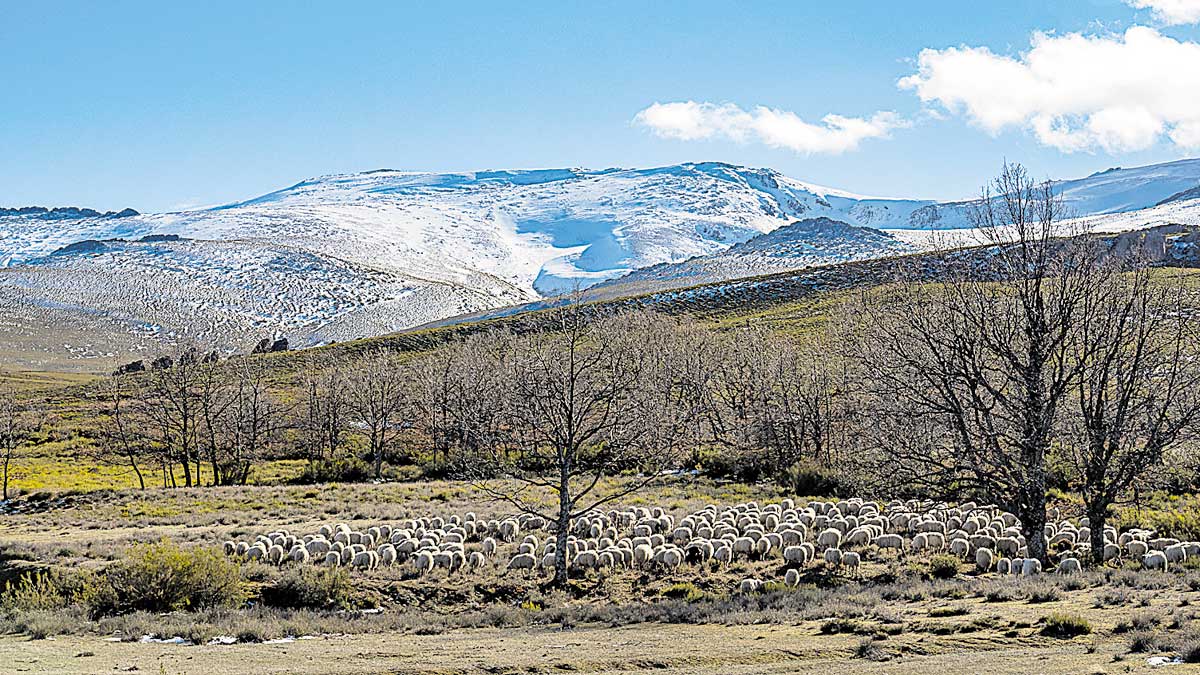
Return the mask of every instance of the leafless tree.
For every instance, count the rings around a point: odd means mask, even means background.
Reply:
[[[184,485],[188,487],[201,484],[200,434],[204,423],[205,383],[209,375],[209,364],[205,364],[195,348],[186,348],[169,357],[161,357],[155,361],[156,365],[145,377],[142,393],[143,408],[153,423],[149,425],[157,435],[157,441],[163,453],[164,483],[176,485],[173,468],[176,462],[183,469]]]
[[[212,384],[205,387],[204,426],[211,456],[214,484],[225,485],[246,484],[253,464],[266,456],[286,425],[288,410],[268,389],[263,366],[248,358],[239,358],[226,362],[219,375],[214,367],[210,380]]]
[[[428,441],[435,463],[439,456],[445,461],[452,457],[478,456],[485,447],[500,444],[505,406],[509,399],[512,382],[509,377],[505,338],[491,333],[470,336],[433,353],[413,364],[411,405],[416,424]]]
[[[0,480],[2,484],[2,498],[8,501],[9,495],[11,466],[18,450],[27,445],[37,427],[29,409],[14,387],[8,384],[0,383],[0,453],[3,453]]]
[[[554,583],[563,584],[568,579],[567,541],[572,522],[597,508],[643,488],[659,478],[662,470],[676,466],[698,407],[698,396],[679,376],[673,357],[679,350],[665,320],[637,312],[603,320],[588,316],[586,309],[575,305],[557,310],[553,321],[537,330],[510,336],[498,352],[506,355],[504,374],[512,381],[505,413],[504,436],[475,459],[484,489],[522,510],[554,523],[557,538]],[[601,490],[601,480],[622,472],[639,472],[614,489]],[[509,480],[498,483],[486,478],[498,475]],[[547,509],[543,498],[550,497],[556,507]]]
[[[340,368],[321,368],[313,364],[308,364],[302,382],[303,389],[299,425],[309,463],[313,464],[327,458],[336,456],[343,446],[349,409],[349,402],[346,378]]]
[[[697,384],[705,393],[707,404],[704,413],[708,440],[741,458],[739,462],[751,477],[764,473],[777,475],[800,460],[812,460],[829,466],[834,463],[835,446],[843,443],[846,388],[843,367],[822,336],[807,344],[797,344],[762,327],[738,328],[723,337],[701,336],[690,341],[702,356],[694,371]]]
[[[147,439],[143,428],[145,421],[133,407],[136,403],[135,397],[127,381],[130,376],[114,374],[102,385],[101,394],[107,405],[107,414],[102,420],[103,437],[108,447],[108,454],[117,454],[127,462],[134,473],[141,489],[145,489],[145,480],[139,462],[143,461],[147,453]]]
[[[1072,356],[1078,363],[1079,375],[1073,387],[1074,404],[1066,413],[1064,447],[1080,477],[1081,490],[1093,535],[1091,539],[1093,561],[1103,561],[1104,531],[1110,507],[1125,496],[1134,482],[1162,460],[1164,453],[1192,435],[1200,418],[1200,365],[1197,361],[1197,333],[1181,285],[1156,280],[1143,268],[1104,280],[1088,299],[1096,305],[1078,338]]]
[[[392,356],[380,350],[360,358],[347,370],[347,394],[352,420],[360,429],[367,441],[375,478],[379,480],[382,476],[382,464],[385,455],[403,431],[406,394],[408,383],[406,373]]]
[[[972,219],[991,246],[985,251],[966,251],[948,257],[943,283],[910,280],[867,293],[860,317],[867,329],[855,342],[863,368],[863,388],[873,395],[872,409],[880,411],[875,427],[878,450],[892,473],[977,492],[1013,510],[1020,517],[1030,556],[1045,560],[1044,530],[1047,481],[1046,456],[1052,444],[1058,412],[1071,393],[1080,361],[1071,357],[1096,306],[1087,301],[1101,276],[1112,273],[1101,263],[1103,251],[1095,237],[1060,238],[1061,202],[1048,183],[1036,184],[1019,165],[1008,165],[976,204]]]

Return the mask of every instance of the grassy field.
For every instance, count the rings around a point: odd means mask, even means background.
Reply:
[[[1140,655],[1128,656],[1121,640],[1081,638],[1062,640],[1040,636],[1036,627],[1017,629],[1013,638],[991,630],[957,631],[963,619],[934,621],[934,630],[868,641],[881,655],[863,648],[863,636],[823,633],[816,622],[777,625],[661,624],[613,627],[587,626],[564,631],[558,628],[468,629],[434,635],[404,635],[376,634],[326,637],[289,643],[190,647],[170,645],[107,642],[93,638],[68,637],[50,641],[29,641],[15,637],[0,638],[0,659],[15,672],[76,674],[114,672],[258,674],[267,673],[356,674],[388,673],[422,675],[577,672],[604,675],[651,672],[675,675],[767,675],[789,673],[924,675],[990,672],[997,675],[1131,673],[1156,672]],[[1006,608],[980,607],[992,616]],[[1167,672],[1189,672],[1191,667],[1171,667]]]
[[[42,673],[149,672],[178,673],[525,673],[574,671],[597,673],[928,673],[1089,673],[1149,672],[1148,657],[1200,652],[1200,623],[1193,608],[1200,600],[1200,567],[1157,573],[1124,566],[1070,576],[1015,577],[976,574],[965,564],[953,579],[932,578],[928,556],[902,553],[871,560],[853,574],[812,566],[799,586],[743,596],[734,589],[742,577],[777,577],[779,560],[741,561],[728,566],[687,566],[662,575],[632,570],[584,574],[564,590],[549,589],[543,576],[506,573],[500,568],[420,577],[390,567],[350,572],[356,610],[250,608],[90,617],[71,608],[20,612],[0,610],[0,671]],[[504,516],[509,511],[467,483],[441,482],[98,491],[19,500],[32,507],[0,518],[0,571],[11,580],[33,569],[97,570],[123,559],[135,544],[164,541],[203,548],[281,528],[307,533],[322,523],[342,521],[357,527],[414,517],[476,511],[481,518]],[[774,485],[721,484],[702,479],[677,479],[626,501],[684,513],[712,504],[776,500],[786,495]],[[249,562],[243,571],[249,585],[268,586],[281,575],[276,568]],[[1142,512],[1194,508],[1196,500],[1174,505],[1164,498]],[[190,640],[194,645],[137,642],[143,635]],[[237,644],[204,644],[222,636],[237,637]],[[1065,618],[1066,630],[1056,630],[1055,617]]]

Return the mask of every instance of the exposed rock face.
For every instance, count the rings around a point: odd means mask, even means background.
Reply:
[[[1188,266],[1200,262],[1200,227],[1176,224],[1167,224],[1146,229],[1127,232],[1116,235],[1112,238],[1111,254],[1121,259],[1137,259],[1152,264],[1170,263]]]
[[[76,207],[57,207],[52,209],[38,206],[8,208],[0,207],[0,216],[31,216],[49,219],[74,219],[103,217],[108,218],[122,218],[140,215],[138,211],[128,208],[124,209],[118,212],[111,211],[105,212],[100,212],[93,209]]]

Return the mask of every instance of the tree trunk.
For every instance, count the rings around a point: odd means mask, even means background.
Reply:
[[[1091,546],[1092,564],[1098,566],[1104,564],[1104,556],[1105,540],[1104,535],[1108,514],[1107,504],[1101,503],[1103,498],[1094,497],[1088,498],[1087,511],[1091,536]]]
[[[9,470],[11,459],[11,449],[6,451],[3,467],[3,498],[6,502],[9,498]]]
[[[373,454],[374,474],[375,480],[381,480],[382,474],[383,446],[382,433],[378,439],[373,439]]]
[[[569,475],[564,469],[560,474],[559,497],[559,510],[556,535],[555,570],[553,582],[554,586],[564,586],[568,580],[568,542],[571,510],[573,506],[570,495]]]
[[[131,466],[134,471],[139,483],[139,487],[141,490],[145,490],[145,481],[142,473],[137,464],[136,457],[130,452],[130,460]]]
[[[1044,531],[1046,520],[1044,488],[1039,491],[1042,496],[1040,501],[1034,496],[1039,492],[1035,486],[1029,486],[1030,493],[1022,505],[1020,516],[1022,528],[1022,533],[1026,539],[1027,557],[1039,560],[1044,566],[1047,562],[1047,552]]]

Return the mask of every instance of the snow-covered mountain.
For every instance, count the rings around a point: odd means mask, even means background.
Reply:
[[[757,236],[716,254],[692,258],[681,262],[661,263],[633,271],[619,278],[592,286],[588,298],[608,298],[689,286],[851,261],[900,255],[918,250],[917,245],[903,241],[887,231],[852,225],[825,217],[817,217],[798,221]]]
[[[918,228],[962,228],[968,224],[966,203],[866,197],[798,181],[773,171],[710,162],[646,169],[564,169],[431,173],[384,170],[314,178],[251,200],[208,209],[166,214],[100,213],[79,209],[0,209],[0,351],[29,353],[34,347],[100,355],[154,347],[158,339],[184,337],[238,350],[266,335],[283,333],[299,346],[391,332],[449,316],[528,302],[578,286],[595,285],[647,267],[699,259],[692,267],[723,273],[760,266],[774,270],[885,254],[911,242]],[[1111,171],[1057,185],[1069,205],[1081,214],[1118,214],[1136,228],[1138,210],[1167,201],[1162,210],[1191,213],[1190,191],[1200,185],[1200,159]],[[820,218],[845,223],[833,242],[799,228],[756,240],[794,222]],[[872,230],[887,230],[896,236],[884,246]]]

